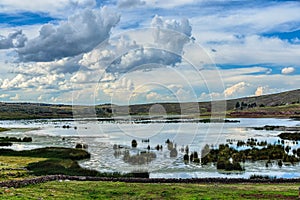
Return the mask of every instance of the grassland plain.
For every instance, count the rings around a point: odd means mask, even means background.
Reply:
[[[20,188],[0,188],[0,199],[72,199],[76,200],[80,199],[298,199],[298,189],[300,184],[202,184],[162,183],[134,183],[112,182],[82,181],[54,181],[35,185],[30,185]]]

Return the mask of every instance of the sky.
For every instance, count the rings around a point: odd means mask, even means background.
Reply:
[[[152,0],[42,0],[0,0],[0,102],[27,102],[75,104],[98,104],[111,103],[123,105],[156,102],[184,102],[207,101],[270,94],[299,88],[300,72],[300,1],[268,0],[166,0],[162,1]]]

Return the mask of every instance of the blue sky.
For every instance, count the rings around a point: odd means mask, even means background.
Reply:
[[[300,71],[300,2],[276,0],[272,1],[257,0],[253,1],[239,0],[167,0],[163,1],[147,0],[116,0],[112,1],[88,0],[60,0],[56,1],[14,0],[0,0],[0,101],[11,102],[19,101],[26,102],[93,104],[109,103],[124,104],[155,102],[202,101],[260,95],[290,90],[299,89]]]

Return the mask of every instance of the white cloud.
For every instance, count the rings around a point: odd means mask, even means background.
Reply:
[[[119,0],[118,3],[118,7],[121,8],[131,8],[139,6],[145,5],[146,2],[141,0]]]
[[[282,69],[281,72],[283,74],[290,74],[294,72],[295,70],[295,68],[293,67],[286,67]]]
[[[96,1],[94,0],[54,0],[56,1],[50,0],[37,1],[27,0],[1,0],[0,5],[0,12],[5,13],[15,13],[20,11],[39,12],[48,13],[53,16],[64,16],[71,13],[71,10],[73,13],[75,9],[82,8],[92,8],[96,6]]]
[[[240,96],[247,94],[247,89],[250,85],[248,83],[242,82],[240,82],[230,87],[225,89],[224,93],[225,97],[232,97],[230,98]]]
[[[250,6],[246,3],[237,7],[230,7],[230,3],[224,5],[223,9],[221,11],[217,4],[214,8],[214,6],[210,6],[206,9],[211,9],[210,12],[205,12],[197,14],[191,17],[191,21],[193,24],[197,24],[197,30],[202,32],[210,31],[222,33],[236,33],[239,35],[249,35],[277,30],[282,31],[290,31],[297,28],[296,22],[300,20],[300,13],[298,12],[300,5],[298,2],[283,2],[279,3],[274,3],[259,5],[258,4]],[[205,10],[205,6],[203,9]]]
[[[10,96],[7,94],[2,94],[1,93],[0,98],[6,98]]]
[[[43,95],[40,95],[37,99],[38,101],[42,101],[44,99]]]
[[[10,100],[16,101],[20,100],[20,95],[18,94],[14,95],[16,96],[10,97]]]
[[[57,26],[50,24],[43,25],[40,30],[39,36],[28,41],[25,47],[18,49],[18,53],[21,61],[52,61],[56,59],[60,59],[66,57],[75,56],[90,51],[100,43],[109,38],[110,31],[119,21],[120,16],[111,11],[106,7],[105,7],[98,10],[86,9],[69,17],[67,21],[63,21]]]
[[[21,84],[28,80],[28,78],[21,74],[16,75],[13,79],[4,79],[1,86],[1,89],[6,89],[4,90],[19,88],[21,87]]]
[[[171,8],[178,7],[194,3],[199,2],[206,1],[204,0],[175,0],[177,1],[171,0],[158,1],[154,0],[145,0],[146,4],[153,7],[167,8]]]
[[[41,12],[59,17],[66,21],[57,21],[58,24],[44,24],[38,33],[37,27],[24,27],[23,33],[30,39],[27,47],[19,50],[23,61],[52,61],[50,62],[29,62],[20,64],[15,68],[6,68],[10,64],[1,65],[1,70],[11,71],[16,74],[1,75],[0,90],[11,95],[10,90],[24,91],[34,97],[27,97],[33,99],[61,102],[72,101],[72,89],[77,93],[80,102],[93,102],[95,91],[100,102],[107,102],[112,99],[120,104],[132,99],[136,103],[142,103],[149,100],[154,101],[167,101],[180,99],[184,101],[194,100],[195,93],[202,100],[213,100],[224,97],[233,98],[242,96],[259,95],[296,88],[300,76],[296,74],[299,63],[300,45],[295,38],[293,43],[276,37],[262,36],[267,33],[290,31],[296,30],[300,21],[299,4],[294,2],[266,3],[262,6],[253,4],[229,5],[228,1],[188,0],[173,1],[169,0],[161,2],[150,0],[121,0],[118,4],[128,8],[140,6],[136,9],[122,10],[122,27],[111,28],[118,23],[119,16],[113,12],[102,13],[103,11],[88,9],[84,11],[84,7],[91,8],[95,6],[95,0],[78,1],[74,0],[43,1],[39,2],[29,1],[3,0],[0,4],[0,12],[19,11]],[[191,36],[197,38],[194,42],[203,45],[217,64],[235,65],[259,65],[254,67],[220,70],[219,71],[227,89],[216,83],[218,71],[203,68],[198,72],[186,68],[181,56],[186,55]],[[164,86],[171,91],[172,95],[162,92],[161,88],[152,86],[139,91],[137,87],[150,82],[155,82]],[[125,37],[111,38],[130,26],[149,27],[149,22],[151,28],[146,31],[136,30],[122,34]],[[1,27],[2,47],[12,31],[10,28]],[[1,50],[1,59],[11,61],[12,50]],[[107,43],[91,51],[103,39],[106,33],[108,39]],[[156,13],[165,17],[156,16],[151,20],[153,9],[158,8]],[[270,67],[261,67],[258,63],[270,63]],[[198,52],[193,53],[191,57],[200,58]],[[277,66],[282,66],[282,74],[275,74],[279,71]],[[189,20],[179,20],[183,16],[190,16]],[[66,20],[70,10],[75,14]],[[288,80],[285,74],[294,73]],[[96,35],[103,31],[101,40]],[[9,48],[14,48],[9,41]],[[101,77],[101,83],[96,84]],[[14,27],[18,30],[23,27]],[[4,59],[3,55],[9,56]],[[116,8],[115,3],[112,7]]]
[[[35,88],[32,90],[37,90],[39,91],[48,89],[49,90],[57,89],[58,91],[60,88],[60,83],[65,81],[64,80],[65,78],[64,74],[58,74],[54,73],[56,74],[49,74],[41,76],[33,76],[21,74],[17,74],[17,75],[10,79],[8,78],[4,79],[0,87],[1,89],[9,91],[10,90],[26,89],[30,89]]]
[[[260,86],[256,89],[255,94],[255,96],[259,96],[263,95],[264,91],[263,93],[264,89],[264,87]]]
[[[264,86],[261,86],[257,87],[257,88],[254,95],[257,96],[265,95],[274,93],[278,93],[286,90],[282,89],[276,88],[270,88],[270,86],[268,85]]]
[[[273,63],[277,65],[295,65],[300,64],[300,62],[298,58],[300,53],[300,45],[295,44],[291,44],[278,38],[272,38],[264,37],[256,35],[252,35],[239,39],[240,43],[216,44],[215,43],[214,48],[217,51],[211,54],[216,63],[222,64],[227,63],[240,65],[244,65],[256,63]]]
[[[153,43],[144,43],[140,44],[133,42],[132,48],[128,51],[122,56],[118,59],[114,60],[113,64],[107,68],[107,72],[114,73],[124,73],[137,70],[149,69],[157,67],[157,65],[166,66],[173,66],[176,64],[181,62],[181,57],[183,53],[184,45],[190,41],[191,32],[192,28],[187,19],[182,19],[181,21],[164,19],[163,17],[155,16],[152,20],[151,25],[152,29],[147,29],[147,32],[152,31],[152,38]]]

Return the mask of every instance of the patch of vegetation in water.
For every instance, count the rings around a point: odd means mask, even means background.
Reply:
[[[201,123],[240,123],[240,121],[238,120],[221,119],[213,119],[207,118],[209,119],[202,119],[198,121]]]
[[[9,149],[0,149],[0,154],[3,156],[16,156],[35,157],[46,158],[65,159],[78,160],[90,158],[90,154],[87,152],[83,150],[79,149],[66,148],[60,147],[47,147],[43,148],[33,149],[31,150],[17,151]]]
[[[140,165],[147,164],[154,160],[156,158],[156,154],[152,152],[147,152],[145,151],[135,155],[130,155],[129,151],[125,151],[124,154],[123,158],[124,162],[134,165]]]
[[[32,142],[32,138],[30,137],[25,137],[22,139],[23,138],[11,137],[0,137],[0,142]]]
[[[36,162],[29,163],[25,166],[30,172],[29,174],[36,176],[47,175],[54,175],[59,174],[63,175],[84,176],[114,177],[138,177],[149,178],[149,172],[135,172],[123,174],[117,172],[109,173],[102,173],[95,170],[85,169],[80,167],[77,161],[90,158],[90,154],[86,151],[82,149],[77,149],[57,147],[46,147],[37,149],[20,151],[16,151],[9,149],[0,149],[0,153],[2,157],[16,157],[47,158]]]
[[[290,140],[299,141],[300,139],[300,132],[284,132],[278,135],[278,137],[282,138],[280,139]]]
[[[284,164],[291,163],[292,165],[300,161],[300,149],[293,151],[293,155],[289,155],[290,147],[285,147],[280,144],[268,144],[262,148],[258,148],[251,144],[251,148],[249,149],[239,151],[231,147],[227,144],[221,144],[218,149],[212,149],[210,150],[208,144],[206,147],[206,152],[209,152],[201,159],[201,163],[205,165],[209,163],[216,163],[217,169],[222,169],[230,171],[233,170],[245,170],[240,166],[240,162],[252,161],[250,162],[266,160],[267,161],[266,166],[267,167],[271,160],[277,160],[278,166],[280,167]],[[248,143],[243,142],[244,146]],[[252,142],[249,139],[248,142]]]
[[[25,137],[22,139],[23,138],[9,137],[0,137],[0,146],[12,146],[13,144],[13,142],[32,142],[32,138],[30,137]]]
[[[0,132],[10,131],[9,130],[11,129],[0,127]]]

